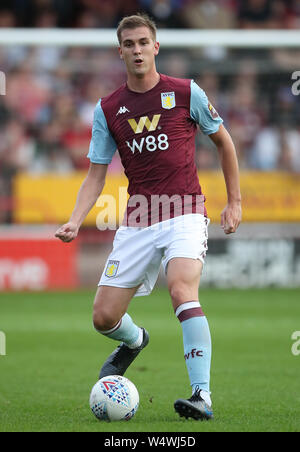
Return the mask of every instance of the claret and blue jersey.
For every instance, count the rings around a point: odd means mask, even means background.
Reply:
[[[156,194],[177,195],[202,195],[195,163],[195,138],[198,124],[204,134],[209,135],[217,132],[223,121],[209,102],[205,93],[193,80],[174,78],[161,74],[159,83],[152,89],[144,93],[132,92],[125,84],[110,95],[101,99],[96,106],[91,141],[88,156],[92,163],[109,164],[117,148],[129,182],[128,191],[131,196],[138,194],[148,196]]]

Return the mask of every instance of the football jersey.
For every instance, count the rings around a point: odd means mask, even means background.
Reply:
[[[204,199],[199,182],[197,169],[195,163],[195,138],[198,124],[204,134],[209,135],[218,131],[220,125],[223,121],[208,100],[206,94],[193,80],[175,78],[160,74],[160,80],[157,85],[147,92],[139,93],[130,90],[126,83],[113,93],[99,100],[95,110],[91,141],[88,157],[92,163],[109,164],[116,150],[118,150],[129,184],[128,191],[130,196],[125,217],[125,224],[132,225],[128,219],[132,212],[139,207],[139,220],[137,225],[146,226],[157,221],[162,221],[181,214],[199,212],[205,214]],[[162,205],[165,201],[170,206],[169,213],[164,212]],[[146,202],[141,209],[142,200]]]

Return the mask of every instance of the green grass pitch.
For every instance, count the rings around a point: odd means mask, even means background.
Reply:
[[[169,295],[165,289],[156,289],[151,296],[132,301],[129,312],[137,323],[147,328],[150,334],[150,343],[125,374],[136,384],[140,394],[140,407],[135,417],[129,422],[99,422],[91,413],[88,402],[90,391],[96,381],[101,364],[117,343],[101,336],[93,329],[91,317],[94,292],[82,291],[74,293],[1,293],[0,298],[0,330],[6,334],[6,356],[0,356],[0,431],[173,432],[242,431],[300,431],[300,356],[292,354],[292,332],[300,330],[300,289],[278,290],[274,289],[256,290],[222,290],[210,289],[200,290],[200,300],[209,321],[212,335],[213,351],[211,388],[215,419],[208,422],[200,422],[179,418],[173,408],[174,400],[180,397],[190,397],[190,388],[183,355],[181,328],[172,310]]]

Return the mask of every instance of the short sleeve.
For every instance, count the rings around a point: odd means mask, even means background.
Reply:
[[[93,126],[92,131],[92,136],[89,149],[88,157],[92,163],[104,164],[108,164],[110,163],[117,148],[117,146],[108,128],[107,122],[101,105],[101,98],[95,109],[94,116]]]
[[[195,122],[199,124],[200,128],[204,134],[209,135],[217,132],[220,126],[223,122],[219,115],[209,101],[204,91],[192,80],[191,85],[190,116]]]

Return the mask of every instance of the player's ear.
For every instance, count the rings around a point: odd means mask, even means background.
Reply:
[[[121,47],[118,47],[118,51],[121,59],[123,59],[122,51]]]
[[[159,42],[156,41],[154,45],[154,47],[155,51],[154,49],[154,55],[156,56],[158,55],[160,46]]]

